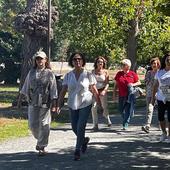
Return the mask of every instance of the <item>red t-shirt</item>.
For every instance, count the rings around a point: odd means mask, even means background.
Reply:
[[[119,71],[116,75],[114,79],[116,80],[118,87],[119,92],[119,96],[127,96],[128,94],[128,90],[127,85],[130,83],[136,83],[138,80],[139,79],[137,74],[133,71],[130,70],[128,73],[124,73],[124,71]]]

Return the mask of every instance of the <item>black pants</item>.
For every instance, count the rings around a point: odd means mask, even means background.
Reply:
[[[165,119],[165,113],[166,109],[167,111],[168,122],[170,122],[170,101],[168,101],[165,103],[162,102],[164,101],[159,101],[158,99],[157,103],[158,101],[158,120],[160,121],[164,121]]]

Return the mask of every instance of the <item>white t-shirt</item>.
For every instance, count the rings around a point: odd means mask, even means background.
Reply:
[[[156,73],[155,78],[157,81],[158,79],[159,85],[157,95],[157,100],[163,101],[165,103],[166,101],[170,101],[170,71],[165,71],[167,70],[164,69],[160,70]]]
[[[83,71],[80,75],[79,79],[77,80],[73,71],[71,71],[64,76],[63,85],[67,85],[68,89],[68,107],[69,107],[74,110],[76,110],[82,108],[83,108],[92,104],[92,98],[93,94],[90,91],[89,86],[92,85],[96,84],[96,81],[94,76],[90,73],[85,70],[83,70]]]

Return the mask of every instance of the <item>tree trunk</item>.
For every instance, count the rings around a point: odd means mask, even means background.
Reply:
[[[23,43],[21,56],[22,58],[22,66],[21,71],[20,86],[20,90],[22,87],[24,82],[30,68],[31,68],[32,64],[32,58],[35,53],[42,48],[47,54],[47,47],[48,27],[48,12],[47,5],[45,0],[27,0],[27,5],[25,11],[16,17],[14,25],[16,30],[24,34],[24,38]],[[57,19],[58,21],[58,10],[56,7],[52,7],[52,21],[50,22],[54,23]],[[51,32],[52,34],[52,30],[51,28]]]
[[[21,89],[24,83],[26,77],[29,71],[32,66],[32,59],[35,53],[41,49],[43,49],[47,54],[47,46],[48,26],[48,12],[47,5],[45,0],[27,0],[27,5],[25,11],[17,16],[14,23],[14,26],[17,31],[23,33],[24,37],[21,53],[22,63],[21,70],[20,85],[19,89]],[[58,10],[56,7],[52,7],[52,20],[51,22],[53,23],[58,20],[58,14],[59,16]],[[52,30],[51,28],[51,32],[52,34]]]
[[[24,37],[22,48],[21,55],[22,59],[21,72],[20,82],[20,86],[19,88],[21,89],[24,83],[26,77],[29,71],[32,66],[32,58],[33,56],[39,49],[44,47],[45,50],[46,44],[47,40],[41,41],[43,40],[36,37],[32,37],[26,34]]]
[[[131,60],[132,64],[131,69],[135,71],[136,71],[137,67],[137,36],[139,31],[138,30],[138,17],[137,19],[131,20],[129,22],[130,30],[129,28],[127,43],[127,55],[130,60]]]

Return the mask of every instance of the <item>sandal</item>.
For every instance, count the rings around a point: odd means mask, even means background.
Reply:
[[[37,144],[36,149],[36,150],[40,151],[38,152],[38,156],[44,156],[49,152],[45,151],[45,148],[44,150],[45,147],[39,147]]]
[[[48,152],[43,149],[44,150],[39,150],[38,156],[45,156]]]

